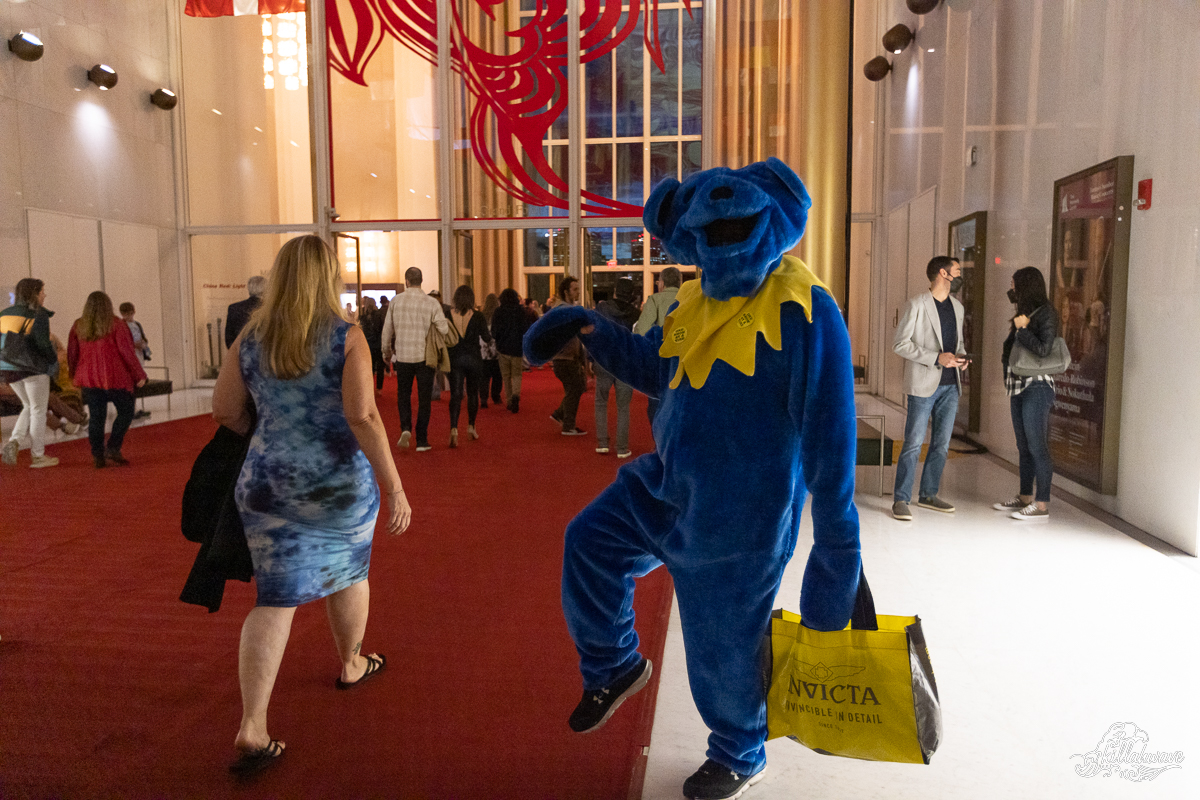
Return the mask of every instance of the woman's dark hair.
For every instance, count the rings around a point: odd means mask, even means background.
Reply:
[[[501,305],[506,306],[521,305],[521,300],[519,295],[513,288],[505,288],[499,295],[499,300]]]
[[[19,280],[15,288],[15,302],[20,305],[33,309],[40,308],[39,304],[38,297],[44,286],[44,282],[39,279],[33,278],[26,278]]]
[[[1045,280],[1040,270],[1032,266],[1028,266],[1017,271],[1013,276],[1013,282],[1017,300],[1017,314],[1028,316],[1042,306],[1049,303]]]
[[[572,285],[579,280],[573,276],[566,276],[559,282],[556,294],[561,299],[565,301],[567,300]]]
[[[461,314],[465,314],[474,308],[475,304],[475,295],[473,289],[468,285],[465,284],[458,287],[455,291],[452,300],[452,307]]]

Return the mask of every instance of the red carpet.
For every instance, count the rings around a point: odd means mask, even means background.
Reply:
[[[193,459],[216,428],[207,416],[132,429],[124,446],[132,467],[93,470],[86,440],[49,447],[63,462],[56,469],[30,470],[25,450],[18,466],[0,472],[0,797],[143,798],[281,797],[286,798],[615,798],[639,797],[658,678],[593,735],[577,736],[565,723],[581,692],[576,656],[562,617],[559,595],[563,529],[572,516],[611,481],[620,462],[594,454],[594,437],[562,437],[548,417],[562,390],[548,370],[527,373],[519,416],[493,405],[478,415],[479,440],[448,451],[447,399],[434,403],[430,453],[400,452],[396,460],[414,509],[412,527],[398,539],[377,533],[371,569],[371,614],[363,651],[387,654],[388,672],[359,689],[339,693],[332,685],[339,669],[321,602],[299,609],[271,703],[270,731],[289,745],[282,762],[245,786],[226,773],[240,716],[235,657],[241,622],[254,601],[253,584],[229,583],[221,611],[213,615],[177,599],[198,547],[179,533],[180,496]],[[670,608],[671,583],[662,569],[639,581],[637,609],[644,654],[660,664]],[[636,396],[631,414],[635,456],[651,448],[644,397]],[[399,432],[393,381],[379,401],[391,438]],[[592,432],[592,394],[581,405],[579,425]]]

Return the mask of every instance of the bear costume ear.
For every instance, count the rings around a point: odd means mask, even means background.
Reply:
[[[681,215],[674,202],[676,192],[681,184],[673,178],[668,178],[663,180],[654,188],[645,204],[643,214],[643,221],[645,226],[650,233],[662,241],[669,241],[674,232],[674,228]]]
[[[812,204],[811,199],[802,181],[788,165],[775,157],[769,157],[764,164],[801,205],[802,211],[806,213],[810,209]]]

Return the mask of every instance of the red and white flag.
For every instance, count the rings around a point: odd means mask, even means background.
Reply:
[[[185,14],[195,17],[211,17],[270,14],[297,12],[305,12],[306,0],[186,0]]]

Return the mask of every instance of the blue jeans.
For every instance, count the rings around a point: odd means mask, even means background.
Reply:
[[[1051,482],[1054,469],[1048,443],[1049,423],[1049,414],[1055,400],[1055,393],[1048,383],[1035,380],[1020,394],[1010,397],[1010,408],[1019,455],[1020,495],[1027,497],[1034,494],[1034,483],[1036,478],[1036,502],[1049,502],[1051,498]]]
[[[908,396],[908,409],[902,450],[898,461],[893,498],[895,502],[910,502],[912,498],[911,490],[917,461],[924,438],[926,428],[932,416],[932,433],[921,478],[919,498],[933,497],[937,495],[955,419],[960,392],[957,385],[940,385],[931,397]]]

